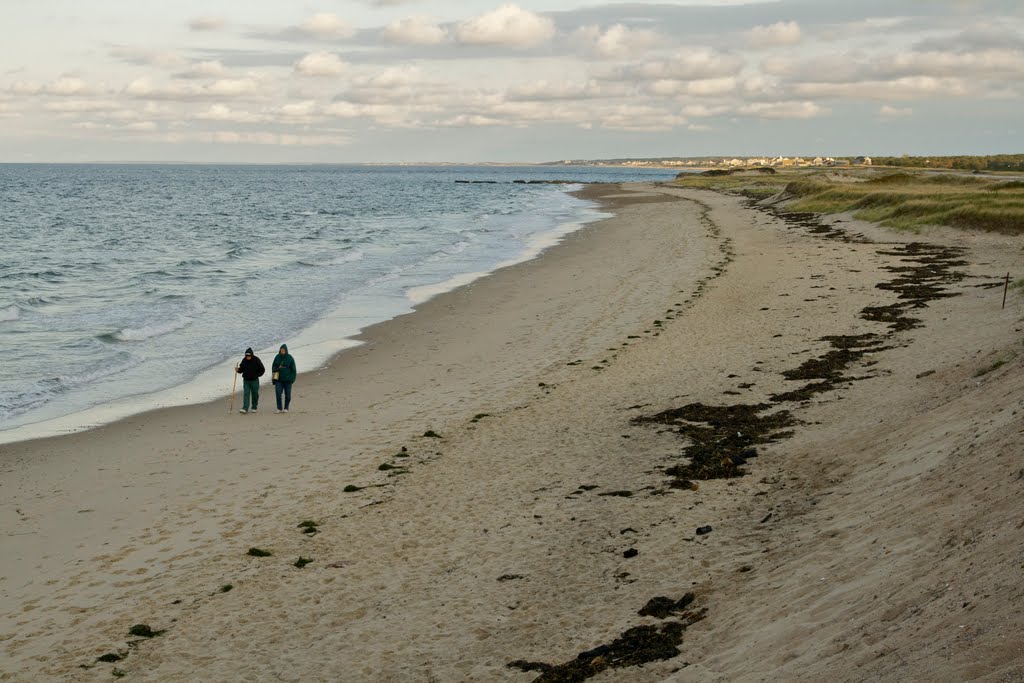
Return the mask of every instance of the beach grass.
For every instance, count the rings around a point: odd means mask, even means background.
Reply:
[[[790,200],[786,207],[792,211],[831,214],[850,212],[856,219],[879,223],[894,228],[915,231],[929,225],[942,225],[957,228],[982,230],[1015,235],[1024,234],[1024,180],[1007,181],[986,176],[874,171],[831,173],[796,171],[767,175],[692,176],[676,180],[680,186],[707,188],[761,198],[777,195]]]

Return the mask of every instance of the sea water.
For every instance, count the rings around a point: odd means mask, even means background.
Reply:
[[[171,165],[0,165],[0,441],[79,428],[149,408],[228,395],[232,367],[250,345],[269,363],[279,343],[288,343],[301,371],[313,369],[353,342],[349,339],[365,326],[408,312],[417,303],[507,265],[531,258],[566,234],[601,216],[592,204],[567,194],[580,185],[537,184],[528,181],[610,182],[669,179],[675,174],[666,170],[559,166],[193,166]],[[40,423],[54,425],[53,429],[24,429]]]

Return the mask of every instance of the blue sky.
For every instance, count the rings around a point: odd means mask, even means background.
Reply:
[[[393,162],[505,162],[589,158],[725,155],[981,154],[1024,151],[1024,4],[1014,0],[780,0],[760,2],[701,0],[658,3],[424,1],[420,0],[221,1],[163,3],[104,0],[39,0],[5,6],[0,38],[0,161]]]

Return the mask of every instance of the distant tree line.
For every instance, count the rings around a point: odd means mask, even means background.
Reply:
[[[911,156],[905,155],[898,157],[873,157],[873,165],[954,169],[965,170],[1014,171],[1024,171],[1024,154],[1001,154],[999,155],[977,156]]]

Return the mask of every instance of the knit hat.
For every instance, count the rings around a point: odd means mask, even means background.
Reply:
[[[245,350],[245,355],[253,355],[253,349],[250,347]]]

